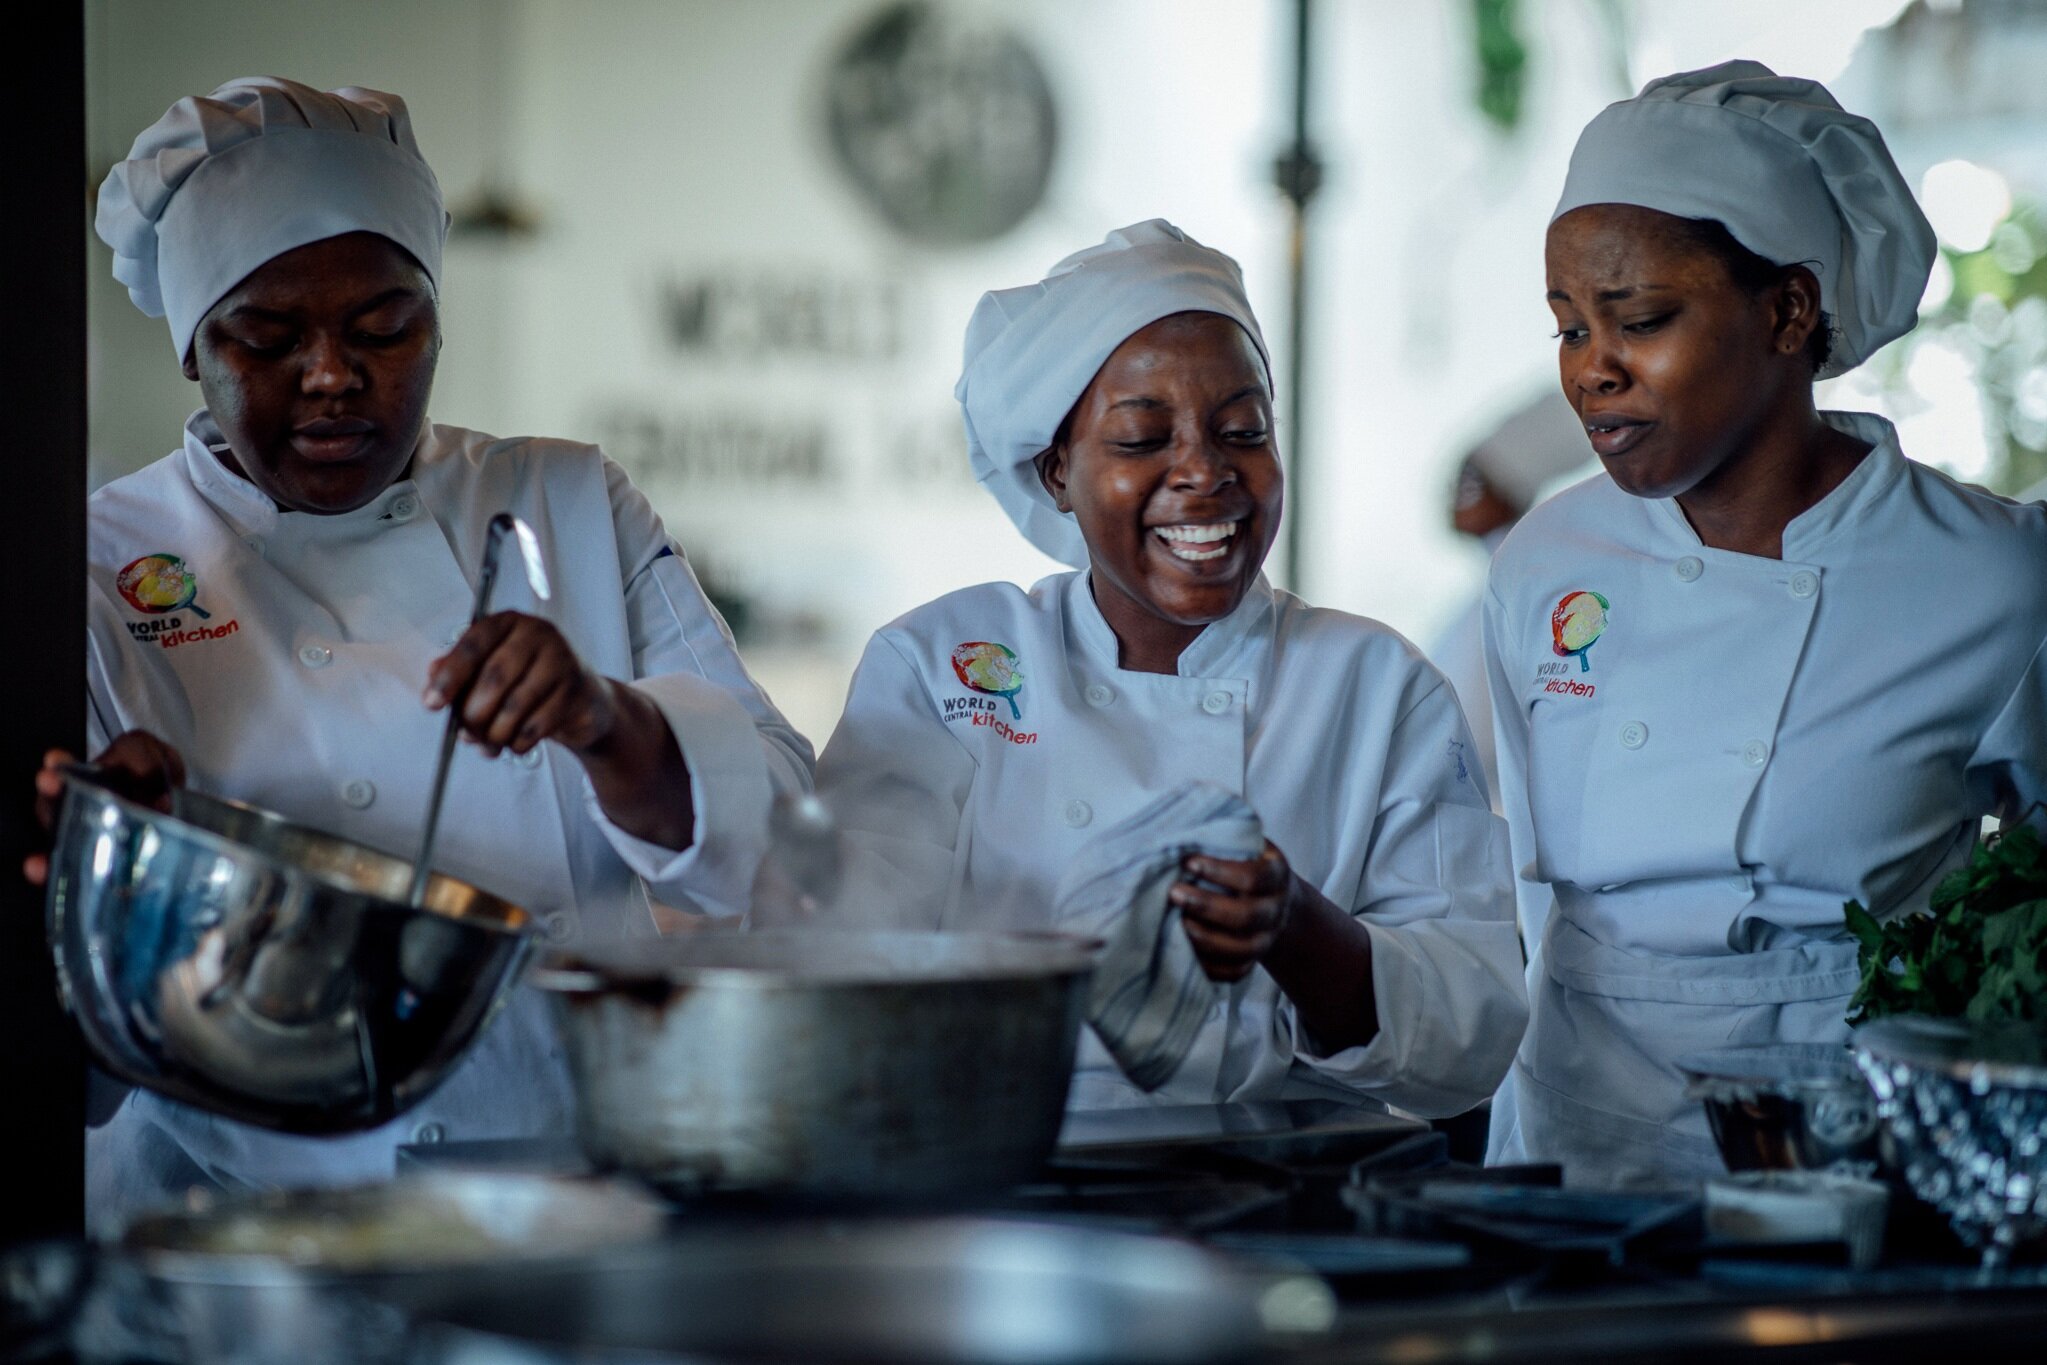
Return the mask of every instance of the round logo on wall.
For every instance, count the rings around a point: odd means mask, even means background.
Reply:
[[[967,245],[999,237],[1024,219],[1045,196],[1056,144],[1056,118],[1051,92],[1040,62],[1015,34],[986,15],[929,0],[901,0],[887,5],[856,30],[829,67],[826,107],[832,151],[856,187],[895,229],[918,242]]]

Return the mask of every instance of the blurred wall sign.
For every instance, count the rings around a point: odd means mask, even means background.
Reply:
[[[752,409],[655,407],[627,397],[599,402],[591,411],[589,427],[606,453],[640,484],[674,483],[725,490],[835,487],[842,473],[826,423],[814,417],[768,415]]]
[[[1040,62],[1015,34],[982,12],[925,0],[903,0],[885,6],[857,30],[832,62],[827,78],[826,111],[833,154],[859,191],[892,227],[915,242],[969,245],[997,238],[1024,220],[1045,195],[1056,144],[1056,118],[1050,88]]]
[[[777,357],[884,362],[899,356],[904,344],[904,289],[899,281],[887,277],[765,272],[748,274],[724,271],[663,279],[655,294],[661,336],[674,348],[694,356],[754,359]]]

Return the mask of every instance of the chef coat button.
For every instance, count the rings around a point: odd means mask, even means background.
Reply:
[[[413,1143],[417,1145],[437,1145],[444,1141],[446,1134],[445,1126],[438,1122],[430,1121],[417,1126],[412,1135]]]
[[[399,522],[409,521],[417,514],[419,507],[417,499],[409,494],[402,494],[392,499],[387,511],[392,519]]]
[[[1233,699],[1229,691],[1217,690],[1206,695],[1201,702],[1202,710],[1211,715],[1220,715],[1231,707]]]
[[[513,754],[508,749],[507,754],[511,756],[518,765],[530,770],[538,767],[542,758],[540,746],[536,744],[534,748],[524,753]]]
[[[1675,575],[1680,580],[1687,583],[1695,581],[1702,575],[1704,566],[1702,560],[1695,556],[1686,556],[1677,561],[1674,566]]]
[[[1766,761],[1769,753],[1768,745],[1759,740],[1751,740],[1743,746],[1741,753],[1744,763],[1751,767],[1762,767]]]
[[[549,941],[557,944],[565,942],[571,936],[572,926],[569,915],[565,912],[557,911],[544,916],[543,929]]]
[[[1728,884],[1731,889],[1739,893],[1748,893],[1751,889],[1749,878],[1744,874],[1738,874],[1728,878]]]
[[[329,648],[316,644],[309,643],[298,649],[298,659],[306,667],[316,669],[325,667],[331,662],[332,652]]]
[[[1103,684],[1097,683],[1088,686],[1084,693],[1086,700],[1095,707],[1108,707],[1115,699],[1115,693],[1113,689]]]
[[[1622,727],[1620,733],[1620,741],[1624,747],[1633,750],[1643,747],[1648,737],[1648,727],[1640,722],[1629,722]]]
[[[1789,587],[1793,596],[1802,599],[1810,598],[1817,592],[1819,584],[1818,577],[1809,571],[1799,571],[1793,575],[1789,581]]]
[[[264,555],[266,547],[262,537],[254,535],[243,536],[244,544],[258,556]]]
[[[344,784],[341,790],[342,799],[347,806],[358,810],[368,808],[376,800],[376,789],[374,783],[365,779],[353,779]]]
[[[1069,827],[1080,828],[1089,824],[1092,818],[1092,808],[1085,800],[1075,799],[1066,803],[1063,812],[1064,821]]]

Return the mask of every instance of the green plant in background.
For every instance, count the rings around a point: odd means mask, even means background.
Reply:
[[[1843,906],[1848,928],[1858,941],[1862,979],[1849,1007],[1850,1024],[1894,1014],[1917,1014],[1977,1021],[2030,1021],[2047,1026],[2047,852],[2031,827],[2016,826],[1977,847],[1968,863],[1944,878],[1931,898],[1929,912],[1878,923],[1858,901]]]
[[[1529,51],[1517,31],[1518,0],[1472,0],[1478,73],[1476,100],[1481,113],[1505,132],[1517,128],[1521,117]]]
[[[1911,354],[1928,343],[1945,345],[1971,361],[1992,461],[1983,481],[1998,492],[2019,493],[2047,478],[2047,226],[2040,205],[2019,200],[1980,250],[1961,252],[1945,246],[1940,249],[1954,283],[1947,300],[1924,316],[1901,355],[1890,357],[1882,376],[1886,390],[1904,396]],[[1920,458],[1938,458],[1938,452],[1913,452]]]

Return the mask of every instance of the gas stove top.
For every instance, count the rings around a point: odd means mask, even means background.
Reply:
[[[1083,1112],[1069,1116],[1054,1155],[1034,1180],[954,1211],[1183,1236],[1241,1255],[1306,1267],[1325,1278],[1345,1304],[1529,1302],[1542,1298],[1652,1289],[1693,1297],[1704,1284],[1847,1278],[1844,1249],[1827,1245],[1750,1249],[1715,1248],[1706,1241],[1698,1189],[1622,1194],[1570,1190],[1553,1164],[1483,1168],[1451,1161],[1445,1136],[1417,1120],[1329,1099],[1275,1103]],[[401,1148],[400,1170],[459,1166],[575,1173],[587,1169],[572,1143],[498,1142]],[[727,1196],[678,1207],[678,1217],[777,1217],[790,1210],[778,1202]]]
[[[1877,1270],[1851,1270],[1841,1245],[1721,1246],[1706,1237],[1697,1188],[1613,1195],[1570,1188],[1556,1166],[1477,1167],[1452,1160],[1444,1133],[1380,1110],[1320,1101],[1073,1115],[1053,1156],[1031,1182],[947,1211],[1185,1237],[1272,1269],[1311,1270],[1332,1290],[1336,1316],[1329,1330],[1267,1352],[1294,1365],[1442,1362],[1802,1360],[1915,1361],[1965,1347],[1973,1364],[2036,1359],[2047,1334],[2047,1264],[2018,1265],[1989,1277],[1936,1225],[1894,1220],[1889,1255]],[[399,1172],[454,1168],[574,1174],[588,1169],[568,1142],[441,1143],[402,1150]],[[677,1222],[815,1217],[818,1209],[729,1197],[676,1206]]]

